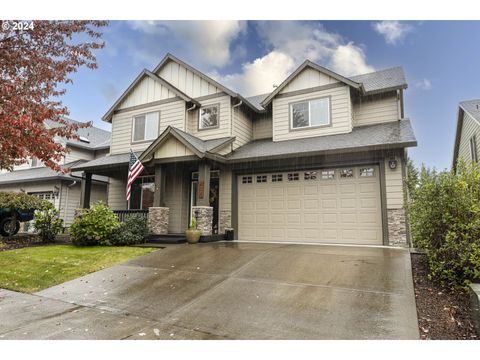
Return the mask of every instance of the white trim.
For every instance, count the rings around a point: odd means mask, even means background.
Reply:
[[[313,99],[309,99],[295,102],[289,103],[290,117],[290,129],[295,130],[302,129],[306,129],[316,127],[328,126],[331,125],[330,98],[329,96],[325,97],[317,98]],[[328,122],[324,124],[320,124],[312,125],[311,120],[311,102],[314,101],[318,101],[321,100],[327,100],[327,114]],[[306,126],[294,127],[293,122],[294,119],[293,114],[293,106],[298,104],[302,104],[303,103],[308,103],[308,122],[310,124]]]
[[[220,105],[218,104],[212,104],[210,105],[200,106],[198,113],[199,114],[198,119],[198,129],[201,130],[205,130],[209,129],[218,128],[220,119],[219,120]],[[206,127],[202,126],[202,120],[201,122],[202,113],[202,109],[206,109],[209,108],[217,108],[216,117],[217,117],[216,121],[217,120],[215,125],[208,126]]]
[[[259,241],[237,240],[229,241],[227,240],[219,241],[219,242],[228,243],[237,243],[260,244],[267,244],[290,245],[301,245],[324,246],[347,247],[370,248],[379,248],[397,250],[404,251],[408,251],[408,249],[402,247],[398,247],[389,245],[368,245],[356,244],[334,243],[327,243],[305,242],[286,242],[264,241]]]
[[[141,142],[155,140],[158,136],[158,135],[160,128],[160,112],[158,111],[153,111],[144,113],[137,114],[132,116],[132,125],[131,142],[132,144]],[[156,114],[158,115],[157,124],[157,135],[151,138],[146,139],[147,121],[147,115],[149,115],[150,114]],[[135,140],[135,123],[137,118],[143,116],[144,116],[145,120],[144,135],[143,133],[144,138],[143,139]]]

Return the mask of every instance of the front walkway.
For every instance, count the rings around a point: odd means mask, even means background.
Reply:
[[[11,339],[312,339],[419,339],[409,253],[406,249],[328,246],[234,243],[212,243],[193,245],[176,245],[31,295],[0,290],[0,338]]]

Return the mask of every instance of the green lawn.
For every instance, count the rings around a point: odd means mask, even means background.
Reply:
[[[151,252],[157,249],[150,248],[128,247],[77,247],[70,245],[53,245],[48,246],[25,248],[0,252],[0,288],[24,292],[35,292],[122,262]]]

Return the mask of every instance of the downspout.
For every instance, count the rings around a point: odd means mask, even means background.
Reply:
[[[185,120],[185,126],[184,131],[188,133],[187,124],[188,126],[188,112],[189,112],[195,109],[197,105],[195,104],[194,103],[191,107],[186,109]]]
[[[64,220],[64,228],[66,228],[67,214],[68,205],[69,189],[70,188],[77,184],[77,182],[75,179],[71,184],[67,185],[65,200],[64,217],[63,222]]]
[[[231,129],[231,136],[235,136],[233,134],[233,120],[234,120],[233,116],[235,113],[235,109],[243,104],[243,100],[240,100],[239,103],[236,104],[232,106],[232,112]],[[233,143],[229,146],[231,146],[231,151],[233,151],[233,147],[234,145]]]

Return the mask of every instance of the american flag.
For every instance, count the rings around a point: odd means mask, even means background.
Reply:
[[[130,200],[131,192],[131,185],[144,169],[144,167],[136,156],[131,149],[130,156],[129,165],[128,178],[126,190],[126,197],[128,202]]]

